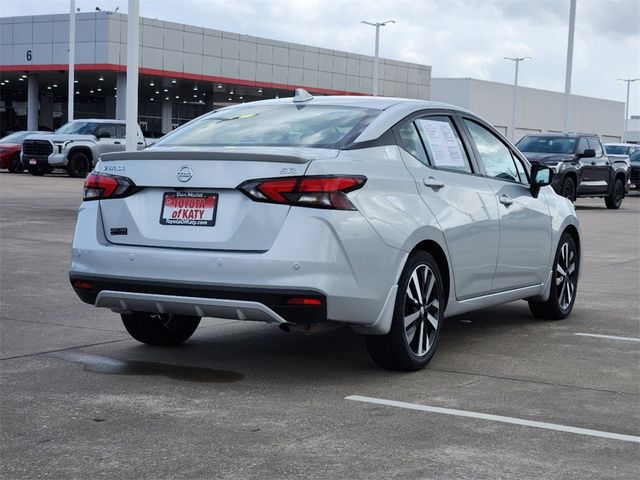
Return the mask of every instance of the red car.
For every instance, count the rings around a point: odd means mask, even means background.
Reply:
[[[0,168],[7,169],[12,173],[20,173],[24,171],[24,167],[21,162],[20,157],[22,146],[22,142],[27,135],[47,133],[49,132],[29,131],[18,131],[10,134],[0,139]]]

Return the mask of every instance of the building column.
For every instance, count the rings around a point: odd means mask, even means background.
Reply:
[[[164,100],[162,104],[162,123],[161,125],[163,135],[172,131],[172,102]]]
[[[115,118],[119,120],[125,120],[126,114],[126,73],[117,73],[117,90],[116,107]]]
[[[27,95],[27,130],[34,131],[38,130],[39,93],[39,83],[37,75],[32,74],[28,76]]]
[[[53,104],[52,93],[48,91],[44,91],[41,97],[39,125],[46,127],[52,130],[54,126],[53,111]]]

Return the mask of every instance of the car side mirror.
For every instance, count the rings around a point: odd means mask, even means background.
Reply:
[[[579,158],[592,158],[596,156],[596,153],[594,149],[585,149],[584,152],[578,155]]]
[[[111,136],[109,132],[98,132],[96,136],[98,139],[107,138],[111,138]]]
[[[531,180],[530,189],[533,197],[537,199],[541,187],[551,185],[553,178],[553,170],[549,167],[543,165],[537,164],[533,164],[531,170]]]

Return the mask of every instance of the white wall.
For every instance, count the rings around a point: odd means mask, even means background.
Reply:
[[[470,79],[432,78],[431,83],[431,100],[455,104],[470,110],[489,121],[509,138],[512,113],[513,85]],[[624,103],[620,102],[581,96],[571,95],[569,129],[573,132],[597,134],[608,141],[620,141],[624,128]],[[525,87],[518,87],[518,109],[516,121],[515,141],[527,134],[547,131],[562,132],[563,114],[563,93]]]

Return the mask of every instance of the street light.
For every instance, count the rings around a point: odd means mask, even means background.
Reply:
[[[563,133],[568,133],[569,129],[569,116],[571,93],[572,72],[573,56],[574,38],[576,14],[576,0],[570,0],[570,9],[569,22],[566,65],[565,78],[564,104],[563,113]]]
[[[75,85],[75,29],[76,25],[75,18],[76,11],[75,6],[75,0],[70,0],[70,10],[69,33],[69,47],[68,54],[69,52],[68,65],[68,112],[67,119],[69,122],[74,120],[74,103],[75,99],[74,95]]]
[[[626,82],[627,86],[626,91],[625,115],[625,119],[623,140],[626,141],[628,140],[628,129],[629,107],[630,85],[633,82],[640,80],[640,78],[636,78],[634,79],[618,79],[616,80]]]
[[[513,143],[515,140],[515,130],[516,120],[517,104],[518,80],[519,64],[521,61],[525,61],[533,57],[520,57],[518,58],[504,57],[505,60],[514,61],[515,63],[515,70],[514,91],[513,95],[512,116],[511,126],[510,133],[510,138]]]
[[[379,66],[379,35],[380,27],[393,23],[397,23],[393,20],[388,20],[384,22],[376,22],[376,23],[365,21],[360,22],[372,26],[376,27],[375,48],[375,52],[373,70],[373,81],[372,92],[373,96],[378,96],[378,88]]]

